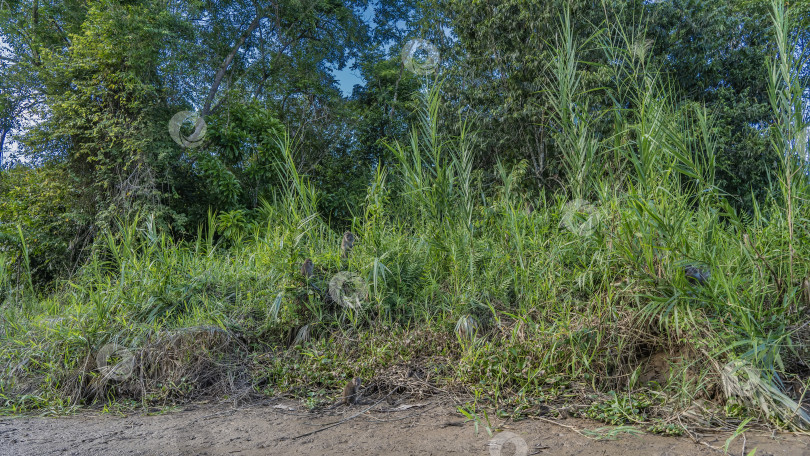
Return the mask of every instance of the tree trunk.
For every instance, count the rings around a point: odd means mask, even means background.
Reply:
[[[1,134],[0,137],[0,169],[4,168],[3,167],[3,159],[4,145],[7,134],[9,130],[5,129],[3,129]]]

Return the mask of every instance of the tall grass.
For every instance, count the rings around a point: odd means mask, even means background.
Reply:
[[[556,129],[570,185],[564,194],[543,194],[530,212],[516,189],[526,166],[498,164],[495,183],[487,184],[473,170],[475,119],[460,119],[456,136],[440,130],[441,83],[427,87],[408,141],[388,144],[398,162],[377,169],[352,226],[358,242],[347,262],[340,259],[339,236],[316,211],[320,191],[297,170],[289,138],[281,138],[280,189],[273,200],[262,202],[261,222],[250,226],[237,217],[212,214],[193,241],[177,241],[158,230],[149,216],[122,222],[99,243],[87,265],[53,294],[22,307],[7,293],[2,311],[0,398],[7,412],[129,399],[150,405],[215,393],[239,396],[254,391],[321,397],[354,375],[374,379],[381,386],[424,392],[425,380],[412,372],[430,372],[430,387],[459,388],[499,410],[520,414],[548,403],[565,410],[567,400],[579,402],[582,415],[618,423],[642,423],[660,431],[676,421],[737,425],[754,414],[785,427],[805,427],[810,420],[798,407],[807,382],[810,336],[801,286],[810,246],[798,240],[807,217],[806,176],[797,157],[806,155],[806,109],[798,104],[783,9],[775,4],[773,16],[785,44],[772,65],[773,145],[786,152],[778,185],[783,196],[758,209],[754,217],[735,212],[714,185],[715,152],[710,116],[700,107],[679,105],[645,57],[643,35],[608,26],[593,38],[614,64],[616,87],[603,88],[606,99],[632,99],[598,114],[577,103],[580,65],[567,16],[562,17],[559,50],[552,67],[560,86],[548,88],[557,114]],[[360,309],[345,308],[327,297],[330,283],[337,274],[357,274],[369,293]],[[130,347],[137,362],[132,377],[108,379],[95,358],[106,344]],[[592,212],[567,219],[576,198],[594,202]],[[297,271],[304,257],[314,260],[316,275],[307,281]],[[598,118],[614,119],[608,138],[595,131]],[[650,375],[652,360],[667,359],[669,371]],[[690,267],[707,272],[704,284],[687,276]],[[586,220],[592,220],[586,231],[569,228]],[[0,273],[0,287],[9,287],[8,274]],[[696,419],[697,403],[710,412]]]
[[[794,283],[795,243],[797,217],[800,212],[800,204],[806,200],[808,185],[808,135],[808,128],[810,124],[810,111],[806,103],[805,95],[806,87],[803,86],[800,73],[801,65],[797,58],[795,50],[799,44],[792,40],[790,23],[783,4],[774,1],[771,15],[773,23],[776,53],[769,65],[769,98],[775,119],[770,132],[773,147],[780,152],[780,167],[779,184],[786,211],[786,220],[788,233],[787,258],[790,284]]]

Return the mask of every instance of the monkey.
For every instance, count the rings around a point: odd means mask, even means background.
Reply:
[[[350,231],[346,231],[343,236],[341,243],[341,257],[343,260],[347,259],[352,249],[354,244],[355,238],[354,234]]]
[[[306,258],[302,265],[300,269],[301,274],[307,279],[309,279],[313,277],[313,270],[314,266],[312,261],[310,258]]]
[[[705,285],[708,281],[711,274],[709,269],[703,269],[693,265],[688,265],[684,267],[684,273],[688,281],[693,284]]]
[[[359,396],[359,392],[362,382],[360,378],[355,377],[349,381],[344,389],[343,394],[343,404],[348,405],[355,404]]]
[[[310,258],[306,258],[299,270],[299,271],[304,277],[306,281],[306,285],[322,295],[323,293],[320,288],[313,283],[314,273],[314,264]]]

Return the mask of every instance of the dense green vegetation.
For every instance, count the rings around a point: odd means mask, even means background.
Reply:
[[[5,1],[0,10],[3,134],[13,132],[27,161],[0,171],[0,408],[6,414],[38,409],[62,411],[93,403],[156,405],[212,394],[240,398],[252,392],[304,396],[314,405],[327,401],[350,376],[374,379],[376,386],[421,394],[450,389],[471,393],[465,413],[478,414],[482,408],[519,416],[560,408],[605,421],[674,434],[690,424],[736,426],[754,417],[784,428],[810,427],[805,395],[810,385],[810,250],[808,161],[808,7],[745,1],[697,2],[380,1],[176,2],[106,0],[94,3]],[[405,67],[397,51],[413,36],[433,41],[443,58],[436,71],[416,74]],[[180,147],[166,128],[174,113],[194,107],[202,114],[208,129],[199,147]],[[367,82],[342,99],[328,69],[354,60]],[[338,248],[345,229],[358,239],[346,259]],[[306,257],[315,263],[314,277],[306,278],[298,269]],[[38,114],[38,123],[23,129],[21,112]],[[362,19],[373,11],[377,28]]]

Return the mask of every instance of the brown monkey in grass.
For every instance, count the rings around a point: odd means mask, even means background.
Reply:
[[[314,266],[312,260],[307,257],[301,266],[300,271],[303,276],[307,279],[313,278],[313,274]]]
[[[346,260],[352,249],[354,245],[355,238],[354,234],[350,231],[346,231],[343,236],[341,243],[341,259]]]
[[[311,279],[314,279],[314,263],[310,258],[306,258],[299,270],[299,271],[304,277],[308,286],[323,296],[323,293],[318,286],[315,285]]]

